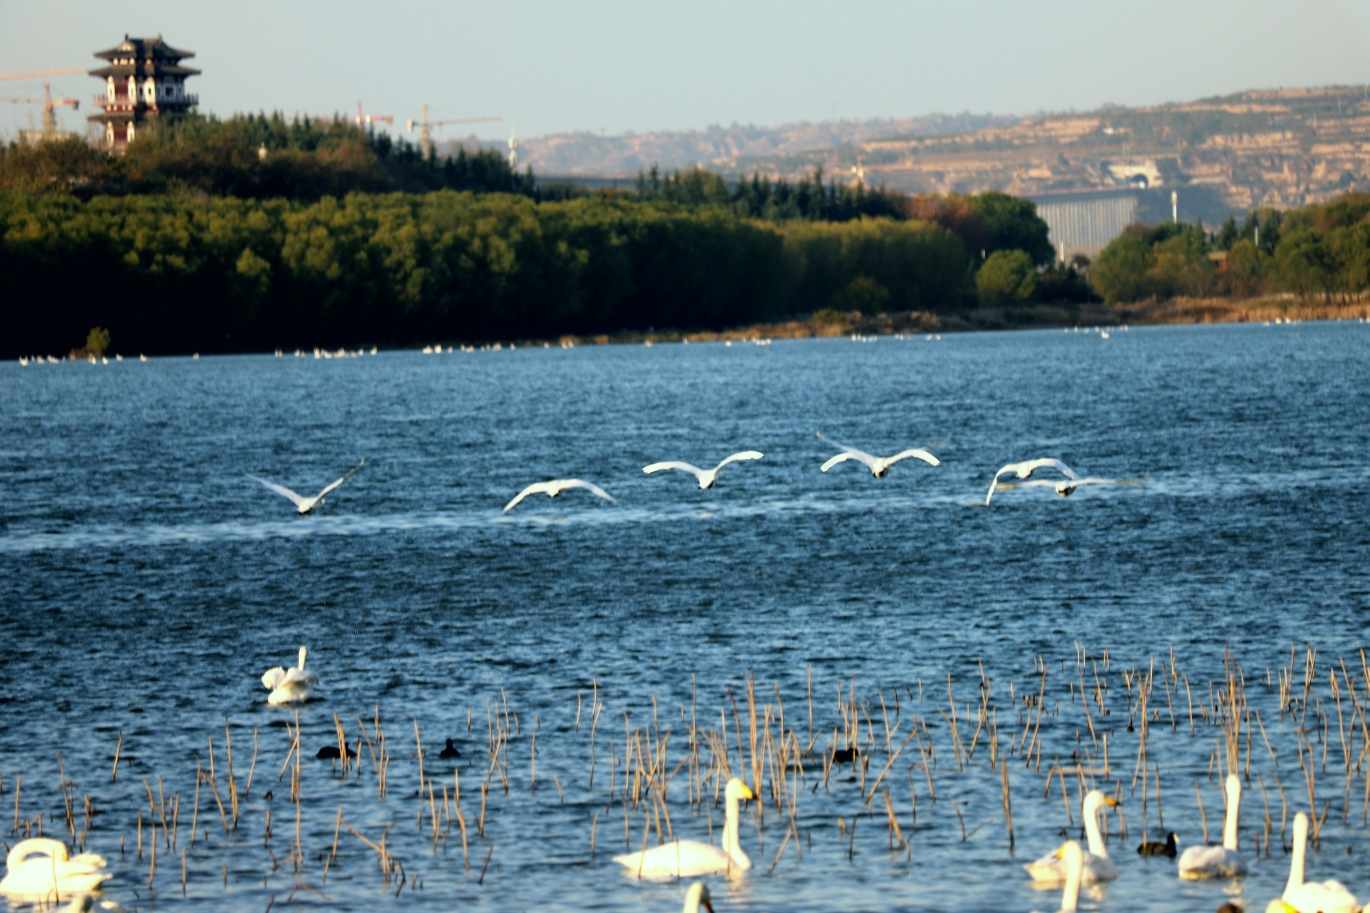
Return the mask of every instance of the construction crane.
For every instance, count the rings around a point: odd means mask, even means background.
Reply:
[[[430,133],[430,129],[438,128],[449,125],[502,121],[502,116],[455,119],[432,121],[428,120],[428,107],[425,103],[422,107],[422,118],[417,121],[410,118],[407,122],[407,131],[412,133],[416,124],[420,125],[420,146],[422,154],[425,159],[429,158],[432,146]]]
[[[362,103],[359,99],[357,103],[358,113],[356,122],[359,127],[377,122],[382,122],[388,125],[393,125],[394,120],[393,116],[370,114],[364,112]]]
[[[0,96],[0,102],[7,102],[17,104],[43,104],[43,125],[42,134],[44,139],[49,139],[55,136],[57,132],[56,118],[54,110],[56,106],[69,106],[74,110],[79,110],[79,101],[73,98],[63,99],[53,99],[50,89],[50,84],[44,83],[44,98],[37,98],[14,96]]]
[[[46,77],[79,73],[86,73],[85,68],[70,68],[52,69],[10,74],[0,74],[0,80],[36,79]]]

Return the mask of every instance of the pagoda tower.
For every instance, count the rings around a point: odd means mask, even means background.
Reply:
[[[193,52],[176,49],[165,43],[160,35],[153,38],[131,38],[127,36],[118,47],[92,55],[109,63],[105,66],[89,71],[90,75],[105,80],[105,93],[95,97],[95,104],[102,112],[88,118],[89,122],[103,124],[105,145],[116,151],[122,151],[152,119],[173,119],[181,117],[198,104],[198,96],[185,93],[185,79],[200,74],[199,70],[181,65],[181,60],[194,56]]]

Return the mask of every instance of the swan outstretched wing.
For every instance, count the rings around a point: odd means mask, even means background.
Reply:
[[[702,477],[704,471],[699,468],[687,463],[679,461],[665,461],[651,464],[643,468],[644,473],[649,474],[664,470],[678,470],[693,474],[697,478]]]
[[[261,680],[265,688],[269,690],[274,690],[286,676],[286,670],[281,667],[275,667],[264,673]]]
[[[342,477],[326,487],[319,493],[318,498],[321,499],[325,495],[334,490],[362,468],[366,460],[362,459],[357,465],[350,470]]]
[[[543,482],[529,485],[524,489],[503,508],[502,513],[506,513],[529,495],[539,493],[551,493],[557,484],[556,482]]]
[[[926,450],[921,448],[911,448],[895,455],[885,460],[887,466],[892,465],[906,458],[915,457],[934,466],[940,465],[940,461],[934,456]]]
[[[613,503],[617,503],[616,499],[614,498],[604,490],[593,484],[579,479],[560,480],[558,491],[570,488],[582,488],[587,490],[600,497]]]
[[[732,454],[717,464],[713,471],[716,473],[725,466],[733,462],[762,459],[764,455],[761,452],[748,450]]]
[[[307,504],[312,503],[315,499],[305,498],[285,487],[261,478],[248,474],[248,478],[257,481],[273,491],[289,499],[298,507],[303,507]]]
[[[867,455],[851,451],[846,451],[835,456],[826,461],[820,468],[821,471],[825,472],[834,465],[847,460],[856,460],[861,462],[868,466],[873,466],[874,460]]]
[[[834,446],[838,447],[850,455],[848,458],[855,458],[869,466],[873,464],[876,458],[870,454],[850,446],[843,444],[825,436],[819,431],[816,436],[826,441]]]

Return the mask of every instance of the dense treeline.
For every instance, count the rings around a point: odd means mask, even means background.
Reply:
[[[1355,193],[1330,202],[1286,211],[1263,209],[1253,212],[1240,227],[1231,216],[1218,232],[1209,235],[1200,225],[1168,223],[1149,227],[1135,224],[1106,247],[1089,270],[1090,285],[1109,302],[1130,302],[1149,298],[1226,296],[1245,298],[1284,292],[1294,293],[1306,299],[1358,295],[1370,290],[1370,195]],[[1216,262],[1209,254],[1225,252],[1225,262]]]
[[[962,240],[941,226],[920,220],[857,219],[843,224],[795,221],[776,224],[741,218],[729,207],[647,203],[605,196],[544,203],[511,194],[471,194],[443,190],[426,194],[356,194],[313,202],[162,195],[98,197],[86,202],[64,194],[0,196],[0,269],[7,278],[5,354],[67,351],[93,326],[109,328],[114,352],[222,351],[582,334],[657,327],[719,328],[819,309],[873,288],[884,310],[922,309],[947,300],[965,281],[970,263]]]
[[[387,133],[363,130],[345,120],[288,119],[278,114],[237,116],[224,120],[192,114],[185,119],[143,130],[122,155],[114,155],[74,137],[36,145],[0,147],[0,191],[22,190],[32,193],[64,192],[87,196],[102,193],[158,194],[187,192],[221,196],[310,200],[356,192],[425,191],[440,189],[536,194],[537,182],[531,171],[520,174],[512,171],[506,158],[492,150],[458,151],[457,156],[424,158],[412,143],[392,140]]]

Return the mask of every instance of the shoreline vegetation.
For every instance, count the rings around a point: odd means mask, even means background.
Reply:
[[[438,160],[405,143],[340,122],[288,121],[274,117],[194,118],[138,138],[121,157],[74,140],[0,148],[0,271],[8,284],[0,358],[74,350],[89,327],[100,328],[116,345],[87,345],[79,352],[216,353],[494,343],[499,340],[692,341],[894,334],[1081,325],[1219,322],[1332,314],[1360,317],[1370,280],[1370,193],[1284,211],[1260,210],[1211,232],[1199,224],[1132,225],[1092,262],[1081,256],[1060,264],[1034,203],[998,192],[915,197],[859,184],[841,185],[820,170],[794,183],[759,175],[731,181],[701,169],[662,175],[653,167],[631,189],[598,191],[544,184],[487,149]]]

